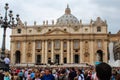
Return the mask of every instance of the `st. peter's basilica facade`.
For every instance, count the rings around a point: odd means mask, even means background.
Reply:
[[[58,18],[56,22],[52,21],[51,25],[50,23],[49,25],[48,21],[43,21],[43,24],[41,25],[37,25],[35,21],[34,24],[35,25],[30,26],[26,24],[28,23],[23,24],[20,20],[18,27],[12,30],[11,41],[11,63],[15,64],[16,63],[20,63],[40,64],[44,64],[55,63],[59,64],[78,63],[82,63],[95,64],[95,62],[108,62],[109,57],[107,56],[109,55],[108,50],[108,45],[110,41],[110,40],[114,42],[117,39],[111,39],[110,37],[110,33],[108,33],[108,27],[106,21],[104,21],[99,17],[96,18],[96,20],[92,20],[92,18],[88,24],[84,24],[83,25],[82,20],[78,20],[75,16],[71,14],[71,11],[68,5],[67,8],[65,10],[65,14]]]

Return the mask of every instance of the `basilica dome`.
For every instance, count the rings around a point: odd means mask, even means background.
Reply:
[[[74,25],[79,23],[79,21],[75,16],[71,14],[71,11],[68,5],[67,4],[67,8],[65,10],[65,14],[61,16],[61,17],[57,19],[57,24],[61,25],[74,24]]]

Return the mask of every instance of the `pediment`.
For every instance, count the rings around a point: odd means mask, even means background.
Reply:
[[[60,34],[71,34],[66,31],[60,30],[62,29],[55,28],[57,29],[54,29],[45,33],[45,35],[49,35]]]

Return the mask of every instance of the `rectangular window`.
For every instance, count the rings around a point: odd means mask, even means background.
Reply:
[[[36,41],[36,49],[41,49],[42,48],[41,43],[41,41]]]
[[[63,42],[63,49],[66,50],[67,48],[67,42]]]
[[[79,41],[80,40],[74,40],[74,45],[73,43],[74,47],[73,45],[74,49],[79,49],[79,44],[80,46]]]
[[[17,49],[20,49],[20,42],[17,42]]]
[[[21,29],[17,29],[17,33],[21,34],[19,33],[21,33]]]
[[[99,25],[97,28],[97,32],[101,32],[101,27]]]
[[[67,58],[65,56],[64,61],[64,63],[67,63]]]
[[[48,50],[51,50],[51,41],[48,41]]]
[[[55,45],[54,43],[55,49],[60,49],[60,40],[55,40]]]
[[[102,46],[102,44],[100,40],[98,42],[98,48],[101,48]]]

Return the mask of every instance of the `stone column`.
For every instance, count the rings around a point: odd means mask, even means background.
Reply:
[[[84,41],[80,40],[80,63],[83,63],[83,56],[84,58],[83,49],[83,42]]]
[[[94,46],[93,41],[92,39],[90,42],[89,50],[90,48],[90,54],[89,52],[90,58],[90,64],[94,64],[94,56],[95,54],[93,50],[94,48],[93,44]]]
[[[26,41],[25,41],[23,43],[22,41],[22,46],[21,59],[21,63],[26,63]]]
[[[52,39],[51,46],[52,50],[51,51],[51,62],[54,62],[54,43]]]
[[[15,46],[15,42],[11,42],[11,64],[14,64],[15,62],[15,49],[16,51]]]
[[[63,40],[61,40],[61,46],[60,50],[61,48],[60,59],[60,64],[63,64]]]
[[[44,43],[45,45],[44,40],[42,40],[42,56],[41,54],[42,58],[42,62],[40,63],[44,63],[45,58],[44,57],[44,50],[45,48]]]
[[[47,41],[46,39],[45,42],[45,58],[44,56],[46,65],[48,62],[48,56],[47,58],[48,52]]]
[[[108,58],[107,45],[107,41],[104,41],[104,46],[103,57],[103,61],[107,63],[108,63]]]
[[[67,63],[70,63],[70,43],[68,39],[67,42]]]
[[[33,41],[32,44],[33,44],[32,51],[32,63],[35,63],[35,58],[36,60],[35,53],[35,41]]]
[[[74,59],[73,54],[73,40],[71,40],[71,62],[72,64]]]

